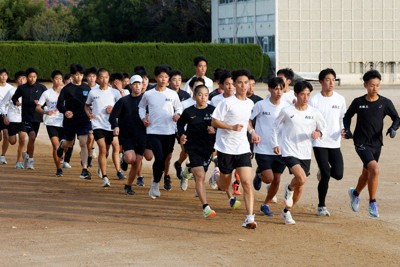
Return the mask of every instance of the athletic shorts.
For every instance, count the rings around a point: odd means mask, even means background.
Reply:
[[[206,173],[208,169],[208,167],[211,161],[212,151],[211,152],[202,150],[200,149],[186,148],[185,149],[188,155],[190,164],[190,167],[198,167],[203,166],[203,167]]]
[[[76,126],[72,123],[67,125],[64,125],[65,139],[68,141],[72,141],[74,140],[76,135],[79,136],[84,135],[88,135],[92,128],[90,121],[89,123],[83,126],[79,125],[80,126]]]
[[[95,129],[93,130],[93,134],[95,141],[98,141],[100,139],[104,138],[105,140],[106,145],[111,145],[112,142],[114,137],[113,131],[110,131],[102,129]]]
[[[65,139],[64,127],[50,126],[46,126],[47,132],[50,139],[53,137],[58,137],[61,141],[61,139]]]
[[[22,122],[10,122],[8,126],[8,135],[10,136],[14,136],[20,132],[24,131],[24,127]]]
[[[286,167],[285,163],[283,160],[281,155],[273,155],[257,154],[256,152],[255,157],[258,167],[258,169],[260,173],[266,170],[270,170],[271,169],[273,173],[283,173],[283,172]]]
[[[144,155],[144,150],[148,148],[146,146],[147,142],[148,141],[141,142],[137,142],[137,140],[133,138],[126,138],[119,136],[119,142],[123,149],[123,151],[133,150],[136,154],[140,155]]]
[[[37,136],[40,126],[40,122],[23,122],[22,125],[23,123],[23,128],[22,132],[23,131],[29,134],[29,133],[33,131],[33,133],[34,131],[36,136]]]
[[[377,162],[378,162],[380,157],[381,151],[381,146],[374,147],[360,144],[362,145],[355,145],[355,149],[358,155],[362,161],[363,162],[363,166],[366,170],[367,168],[368,163],[374,160]]]
[[[0,130],[7,129],[8,129],[8,125],[6,125],[4,124],[3,115],[0,115]]]
[[[251,160],[251,153],[247,153],[236,155],[232,155],[223,153],[219,151],[218,152],[218,166],[220,170],[221,173],[226,174],[231,174],[234,169],[242,167],[252,167]]]
[[[282,158],[289,170],[294,166],[299,164],[304,171],[307,177],[308,176],[310,175],[310,168],[311,160],[302,160],[295,157],[294,157],[288,156],[290,157],[282,157]]]

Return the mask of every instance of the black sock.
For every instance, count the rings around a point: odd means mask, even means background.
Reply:
[[[291,191],[294,191],[292,190],[291,190],[290,185],[288,185],[288,190]]]
[[[353,190],[353,195],[357,197],[359,196],[359,193],[355,190]]]
[[[107,177],[106,173],[105,175],[104,173],[102,177],[104,178]]]
[[[368,202],[370,203],[376,202],[376,199],[373,199]]]
[[[286,212],[288,211],[285,207],[283,211],[284,213],[288,213]]]
[[[209,204],[204,204],[203,207],[204,210],[208,205]]]

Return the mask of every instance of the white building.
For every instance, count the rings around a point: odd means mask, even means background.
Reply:
[[[212,42],[219,43],[258,43],[271,58],[273,71],[281,68],[290,67],[297,73],[305,73],[309,75],[316,75],[322,69],[329,67],[334,69],[340,77],[343,83],[359,83],[363,73],[373,67],[382,73],[384,83],[400,83],[400,0],[212,0]]]

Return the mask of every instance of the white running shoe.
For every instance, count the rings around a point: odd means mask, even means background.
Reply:
[[[73,167],[69,164],[69,163],[64,161],[62,165],[62,168],[67,168],[68,169]]]
[[[34,159],[33,158],[29,158],[28,161],[26,168],[29,169],[35,169],[34,166]]]
[[[183,176],[180,180],[180,187],[182,191],[186,191],[188,187],[188,179],[187,179],[184,177]]]
[[[257,226],[257,224],[254,219],[254,214],[252,215],[247,215],[246,219],[242,225],[242,227],[246,228],[247,229],[255,229]]]
[[[277,196],[276,195],[272,198],[271,202],[273,203],[277,203]],[[270,184],[267,184],[266,186],[268,192],[271,185],[272,184]]]
[[[290,211],[287,211],[286,213],[283,211],[282,210],[281,216],[284,220],[285,224],[286,224],[290,225],[295,224],[295,219],[294,221],[291,215]]]
[[[215,168],[210,178],[209,177],[209,182],[210,188],[215,190],[218,189],[217,180],[217,176],[218,178],[220,176],[220,172],[218,167],[215,167]]]
[[[160,196],[159,183],[157,183],[153,182],[151,187],[150,188],[149,192],[149,196],[153,199],[159,198]]]
[[[24,169],[24,167],[23,162],[16,162],[15,168],[18,169]]]
[[[288,183],[285,187],[284,192],[284,202],[286,206],[290,208],[291,207],[293,206],[293,195],[294,191],[290,191],[288,187],[289,187],[289,185]]]
[[[28,153],[24,152],[22,153],[23,161],[24,168],[27,168],[29,157]]]
[[[110,187],[110,182],[107,176],[106,176],[102,178],[102,186],[105,188]]]
[[[7,162],[5,156],[0,156],[0,164],[7,164]]]
[[[330,216],[330,213],[326,207],[325,206],[323,207],[318,207],[317,210],[317,216]]]

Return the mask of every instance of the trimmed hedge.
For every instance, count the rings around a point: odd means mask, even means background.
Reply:
[[[154,67],[160,64],[167,64],[182,71],[185,79],[190,78],[194,73],[193,58],[199,55],[205,56],[208,61],[208,67],[207,76],[212,78],[214,69],[218,67],[230,69],[246,68],[250,70],[257,79],[261,77],[262,73],[269,68],[269,62],[265,61],[260,46],[253,44],[216,44],[194,43],[108,43],[104,42],[98,43],[71,43],[49,42],[0,42],[0,66],[7,67],[11,79],[16,71],[32,66],[38,68],[40,80],[50,80],[51,72],[56,69],[67,72],[71,63],[79,63],[87,67],[93,66],[106,68],[111,72],[126,72],[132,74],[134,66],[141,65],[145,66],[152,79]]]

